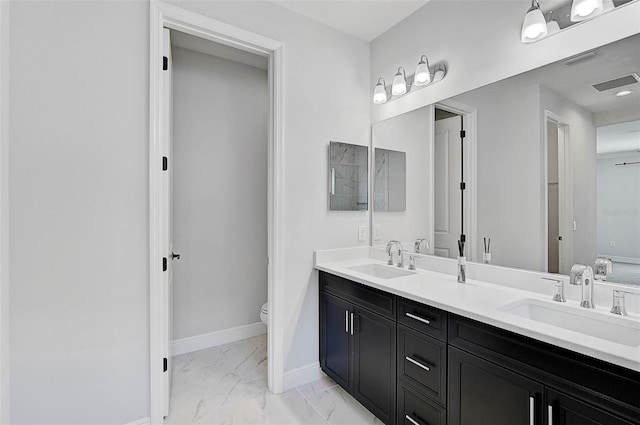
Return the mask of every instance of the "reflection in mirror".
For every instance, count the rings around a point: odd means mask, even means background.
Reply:
[[[332,141],[329,145],[329,210],[334,211],[368,210],[368,147]]]
[[[376,123],[372,126],[372,145],[376,152],[380,150],[392,151],[405,153],[405,207],[401,210],[388,210],[384,211],[374,208],[372,214],[372,245],[384,247],[389,240],[399,240],[405,250],[412,250],[416,239],[427,238],[431,246],[431,239],[433,220],[430,210],[432,192],[431,185],[432,177],[431,168],[431,151],[429,145],[429,135],[432,131],[432,121],[430,117],[433,112],[433,107],[425,107],[387,120]],[[374,197],[378,189],[374,183]]]
[[[374,172],[374,211],[405,211],[406,207],[406,153],[392,150],[376,148],[374,152],[375,163]]]
[[[635,122],[640,119],[640,35],[635,35],[579,56],[584,58],[557,62],[458,96],[452,100],[477,110],[477,225],[476,252],[482,252],[482,237],[491,237],[492,264],[567,274],[574,263],[593,265],[598,255],[614,260],[613,271],[608,280],[620,283],[640,284],[640,226],[639,221],[640,199],[638,165],[614,165],[635,162],[640,148],[640,130]],[[601,140],[606,133],[617,134],[619,141],[605,148],[607,142]],[[607,127],[614,124],[623,124],[624,130]],[[481,261],[476,254],[472,260]]]
[[[640,267],[637,263],[640,258],[640,120],[621,123],[597,128],[597,251],[598,255],[614,259],[613,271],[606,279],[616,282],[640,283]]]

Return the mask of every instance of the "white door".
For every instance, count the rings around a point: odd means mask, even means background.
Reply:
[[[172,231],[172,210],[173,206],[172,197],[173,166],[172,161],[173,145],[172,140],[173,136],[172,83],[172,63],[170,33],[168,29],[164,27],[163,52],[163,60],[166,65],[163,75],[162,110],[163,129],[161,136],[161,147],[163,154],[163,169],[167,168],[163,173],[161,193],[162,199],[162,217],[163,265],[166,269],[163,274],[163,353],[165,365],[163,379],[163,405],[164,417],[169,414],[171,374],[171,355],[170,346],[172,338],[172,293],[173,269],[172,262],[173,258]]]
[[[461,233],[461,216],[462,212],[460,191],[461,173],[461,150],[460,141],[461,119],[459,115],[450,118],[442,119],[435,122],[434,152],[434,254],[441,257],[458,258],[458,247],[457,243]]]

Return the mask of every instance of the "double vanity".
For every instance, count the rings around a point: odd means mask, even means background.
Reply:
[[[320,363],[323,370],[385,424],[473,424],[504,425],[640,424],[640,323],[635,304],[630,306],[628,316],[615,316],[601,302],[595,310],[580,307],[579,291],[570,290],[566,304],[553,301],[553,285],[545,283],[523,287],[514,282],[533,278],[531,273],[480,265],[471,270],[467,283],[457,283],[454,260],[431,257],[418,258],[417,270],[387,265],[385,252],[372,246],[348,249],[316,251],[314,267],[320,271]]]

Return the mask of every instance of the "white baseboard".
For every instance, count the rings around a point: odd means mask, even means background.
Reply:
[[[608,258],[609,258],[614,262],[626,263],[631,264],[640,264],[640,258],[627,257],[615,256],[611,256],[603,255],[603,257]]]
[[[150,425],[150,419],[149,417],[145,417],[128,423],[124,425]]]
[[[267,332],[267,327],[261,322],[251,324],[232,328],[172,341],[171,346],[171,352],[172,356],[183,354],[220,345],[264,334]]]
[[[283,382],[284,392],[297,387],[320,379],[326,375],[321,370],[319,362],[315,362],[308,365],[304,366],[285,372]]]

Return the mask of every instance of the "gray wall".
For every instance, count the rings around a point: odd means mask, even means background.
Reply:
[[[10,54],[10,338],[11,424],[125,423],[148,415],[148,172],[148,4],[144,2],[70,2],[15,2],[11,3]]]
[[[173,194],[174,198],[174,251],[181,254],[182,258],[174,263],[173,310],[173,339],[179,339],[258,322],[260,306],[267,300],[267,270],[265,260],[267,253],[267,164],[268,98],[267,71],[182,48],[173,48],[174,142]]]
[[[640,218],[640,164],[621,166],[614,166],[618,163],[640,161],[640,153],[629,152],[621,154],[604,156],[597,161],[597,219],[598,223],[597,250],[598,255],[621,257],[634,260],[640,263]],[[611,241],[615,242],[615,247],[610,246]]]
[[[573,263],[592,264],[596,257],[596,235],[597,231],[596,210],[596,130],[593,124],[593,118],[590,112],[545,87],[540,88],[541,113],[548,110],[561,117],[564,122],[569,125],[569,133],[571,157],[573,172],[573,214],[577,227],[573,234]]]
[[[483,237],[491,238],[492,264],[528,269],[541,270],[545,262],[540,254],[543,241],[541,225],[541,134],[538,120],[540,100],[538,85],[513,86],[503,91],[497,83],[453,98],[454,100],[477,109],[477,239],[474,243],[478,262],[483,251]]]

